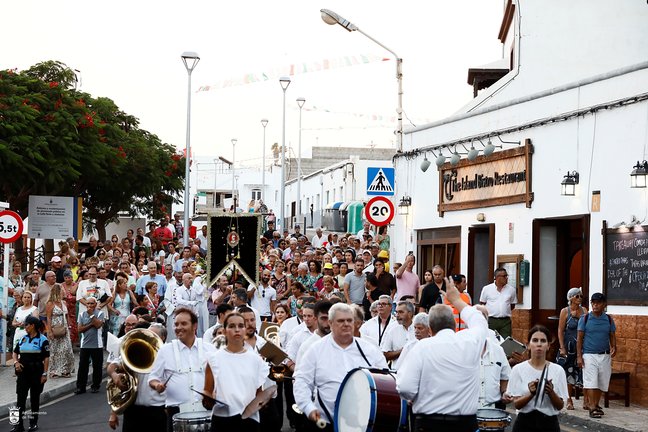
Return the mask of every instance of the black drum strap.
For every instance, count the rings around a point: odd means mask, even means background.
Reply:
[[[355,339],[355,342],[358,349],[363,358],[367,364],[370,369],[372,366],[370,362],[368,360],[360,346],[360,345],[357,339]]]
[[[333,422],[334,420],[320,396],[319,390],[317,390],[317,397],[319,404],[323,410],[331,424],[333,424]]]

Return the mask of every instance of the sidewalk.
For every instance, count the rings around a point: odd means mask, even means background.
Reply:
[[[590,430],[595,431],[602,430],[619,432],[626,431],[638,432],[641,431],[648,431],[648,410],[644,407],[631,404],[630,407],[625,407],[622,401],[610,401],[610,408],[603,408],[605,415],[599,419],[593,419],[589,417],[589,412],[583,409],[583,400],[582,396],[579,400],[573,399],[575,409],[569,411],[563,410],[560,417],[561,424],[571,424],[585,426]],[[601,405],[604,403],[601,398]],[[608,426],[603,429],[602,426]]]
[[[9,360],[6,367],[0,366],[0,406],[0,419],[7,417],[9,413],[9,407],[16,406],[16,378],[14,374],[13,361]],[[40,399],[42,405],[65,395],[72,394],[76,387],[76,373],[69,378],[49,378],[46,383]],[[78,369],[79,359],[79,352],[77,348],[74,350],[75,364],[75,370]],[[88,383],[92,381],[91,375],[92,367],[90,367]],[[27,399],[27,407],[30,407],[29,396]],[[105,392],[105,387],[103,384],[101,391]],[[104,351],[104,363],[107,355]]]

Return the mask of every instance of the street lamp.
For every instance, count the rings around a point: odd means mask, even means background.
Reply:
[[[402,101],[403,90],[402,85],[402,59],[393,51],[360,29],[355,25],[331,10],[325,9],[320,9],[321,17],[324,22],[330,25],[338,24],[350,32],[357,31],[392,54],[396,60],[396,76],[398,83],[398,105],[397,110],[398,122],[396,131],[398,147],[398,151],[402,152],[403,133],[402,116],[403,116]]]
[[[183,202],[184,206],[183,224],[184,228],[183,233],[183,242],[185,246],[188,244],[189,226],[190,177],[190,134],[191,112],[191,75],[200,60],[200,58],[198,54],[194,52],[183,52],[181,57],[187,71],[188,75],[187,100],[187,115],[186,138],[185,171],[185,186]]]
[[[265,199],[265,190],[266,186],[265,181],[265,167],[266,157],[265,153],[266,149],[266,127],[268,123],[268,119],[263,119],[262,118],[261,123],[263,127],[263,145],[262,168],[262,181],[261,200]]]
[[[301,218],[301,156],[302,130],[302,109],[305,103],[305,98],[301,97],[296,100],[299,107],[299,139],[298,144],[297,167],[297,174],[298,178],[297,185],[297,202],[298,214]]]
[[[282,128],[281,164],[281,185],[280,183],[281,194],[279,218],[279,225],[283,230],[284,228],[285,194],[285,140],[286,118],[286,91],[291,82],[290,77],[281,77],[279,80],[283,93],[283,105]]]
[[[233,156],[231,168],[232,172],[232,192],[233,212],[236,213],[237,211],[237,205],[235,195],[235,191],[236,187],[235,182],[235,146],[237,142],[236,138],[232,139],[231,140],[233,151]]]

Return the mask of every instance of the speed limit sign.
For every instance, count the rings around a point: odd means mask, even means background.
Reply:
[[[394,216],[394,205],[388,197],[380,196],[376,196],[369,201],[365,207],[365,217],[370,223],[376,226],[382,226],[390,223]]]
[[[0,243],[13,243],[21,237],[23,230],[23,219],[16,213],[9,210],[0,211]]]

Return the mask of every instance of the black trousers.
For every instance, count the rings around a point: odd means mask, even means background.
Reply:
[[[474,432],[478,430],[478,425],[476,415],[457,416],[443,415],[415,415],[414,427],[411,431],[420,432]]]
[[[38,423],[38,414],[40,406],[40,398],[43,388],[41,381],[44,366],[40,363],[40,367],[25,367],[22,372],[17,373],[16,391],[17,395],[17,402],[20,417],[19,424],[23,424],[23,418],[25,414],[27,395],[30,394],[31,410],[31,414],[28,416],[30,425],[34,425]]]
[[[180,412],[180,408],[176,406],[177,407],[166,407],[165,412],[166,410],[167,421],[166,428],[167,432],[173,432],[173,416],[176,414]]]
[[[78,390],[82,391],[86,390],[90,362],[92,361],[92,366],[93,370],[92,375],[92,382],[91,387],[94,389],[99,389],[101,385],[103,362],[103,348],[82,348],[80,351],[80,355],[76,386]]]
[[[263,432],[281,432],[283,420],[283,413],[281,408],[279,408],[280,404],[277,403],[277,400],[281,400],[281,396],[279,393],[276,398],[271,399],[259,412],[260,416],[260,425]]]
[[[123,412],[122,428],[122,432],[142,432],[146,430],[159,431],[166,430],[167,420],[166,412],[164,406],[153,406],[131,405]]]
[[[295,403],[295,399],[293,393],[293,380],[285,380],[283,383],[284,394],[285,398],[285,403],[286,417],[288,418],[291,428],[297,424],[297,420],[299,416],[293,409],[292,407]]]
[[[243,432],[260,432],[260,424],[250,418],[243,420],[239,414],[238,416],[226,417],[211,416],[211,431],[214,432],[232,431]]]
[[[512,432],[560,432],[560,426],[557,416],[549,416],[539,411],[534,410],[528,413],[519,413],[513,426]]]

